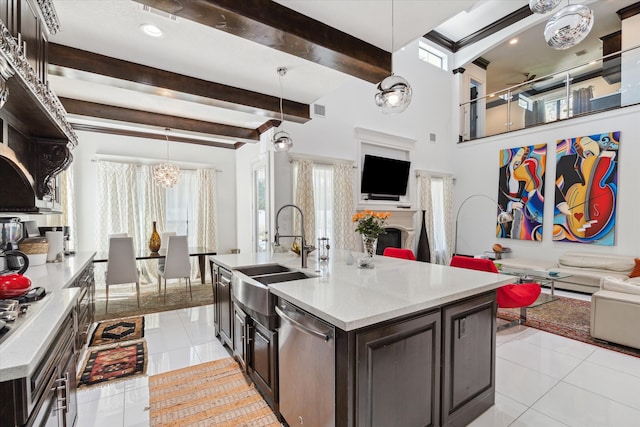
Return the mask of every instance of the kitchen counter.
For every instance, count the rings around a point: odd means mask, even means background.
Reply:
[[[209,258],[217,264],[230,270],[258,264],[278,263],[294,269],[319,275],[318,277],[268,285],[271,292],[320,318],[345,331],[350,331],[450,303],[495,289],[512,281],[509,277],[500,274],[488,273],[433,264],[380,256],[375,256],[375,269],[362,269],[357,267],[357,258],[365,254],[353,252],[354,264],[346,265],[348,251],[332,250],[329,262],[318,262],[316,253],[308,257],[308,269],[302,269],[300,258],[291,253],[257,253],[216,255]]]
[[[25,274],[32,279],[32,287],[41,286],[48,290],[45,298],[32,304],[29,310],[34,310],[22,319],[18,328],[0,344],[0,382],[29,376],[43,356],[66,317],[76,305],[78,296],[81,291],[77,288],[67,288],[91,262],[94,252],[82,252],[75,255],[66,257],[65,261],[60,263],[48,263],[44,265],[30,267]]]

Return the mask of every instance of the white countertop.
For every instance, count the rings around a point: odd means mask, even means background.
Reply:
[[[47,295],[41,300],[33,303],[33,308],[38,305],[37,311],[27,314],[18,327],[0,345],[0,382],[29,376],[34,370],[48,348],[66,317],[75,305],[79,292],[79,288],[66,288],[91,261],[94,252],[84,252],[68,257],[61,263],[47,263],[46,265],[30,267],[25,274],[31,279],[33,287],[42,286],[47,290]]]
[[[362,269],[357,267],[357,258],[364,254],[353,252],[355,260],[353,265],[346,265],[347,251],[332,250],[328,262],[320,264],[315,253],[308,258],[308,269],[302,270],[300,258],[290,253],[279,254],[263,253],[235,254],[210,256],[211,260],[224,267],[232,269],[258,264],[277,263],[299,270],[316,274],[320,277],[287,282],[276,283],[269,286],[271,292],[343,330],[349,331],[413,313],[444,305],[468,297],[495,289],[513,281],[510,277],[503,275],[380,256],[375,256],[375,269]]]

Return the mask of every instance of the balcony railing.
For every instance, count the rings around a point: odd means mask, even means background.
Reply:
[[[613,53],[596,60],[556,73],[540,77],[460,104],[461,123],[460,142],[466,141],[587,115],[603,111],[620,108],[640,103],[640,45],[632,48]]]

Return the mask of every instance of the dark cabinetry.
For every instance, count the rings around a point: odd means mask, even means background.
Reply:
[[[613,54],[621,50],[622,44],[621,31],[617,31],[617,32],[601,37],[602,43],[603,56],[611,55],[603,60],[602,67],[602,78],[610,84],[619,83],[621,80],[621,58],[620,54],[612,55]]]
[[[278,344],[276,331],[271,331],[258,322],[251,320],[248,326],[248,354],[247,371],[252,379],[267,398],[274,404],[277,402],[277,379],[276,374]]]
[[[493,294],[475,298],[458,304],[445,307],[442,312],[443,324],[443,346],[442,421],[442,426],[461,426],[466,425],[487,409],[494,404],[495,386],[495,336],[496,322],[495,317],[496,305],[495,298]]]
[[[233,329],[234,315],[233,306],[231,298],[231,281],[232,273],[228,270],[218,266],[218,272],[216,286],[216,309],[219,322],[219,334],[221,342],[230,349],[233,349]]]
[[[394,323],[356,334],[356,382],[357,426],[437,426],[439,421],[440,367],[440,312],[436,311],[416,318]]]
[[[77,358],[75,350],[75,314],[73,310],[64,320],[53,341],[31,375],[27,377],[0,383],[0,424],[8,426],[49,426],[70,427],[75,424],[77,417],[76,386],[76,372]]]
[[[243,370],[247,370],[247,341],[248,343],[247,334],[247,316],[238,306],[234,305],[234,314],[233,337],[233,354],[235,358],[242,366]]]
[[[91,261],[86,268],[81,272],[79,276],[71,286],[80,288],[80,293],[78,299],[76,311],[77,330],[76,341],[76,348],[81,349],[87,342],[89,331],[94,321],[95,309],[95,284],[93,263]]]

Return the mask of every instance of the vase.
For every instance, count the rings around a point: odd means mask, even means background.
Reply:
[[[156,221],[153,221],[153,228],[149,242],[149,250],[153,253],[157,253],[160,248],[161,244],[161,241],[159,233],[157,231],[156,225]]]
[[[358,259],[358,267],[363,268],[374,268],[375,264],[374,260],[374,256],[376,252],[378,238],[377,236],[369,235],[362,234],[363,245],[365,256]]]
[[[426,211],[422,209],[422,225],[420,234],[418,242],[417,253],[417,260],[425,262],[431,262],[430,255],[430,250],[428,237],[427,233],[426,222]]]

